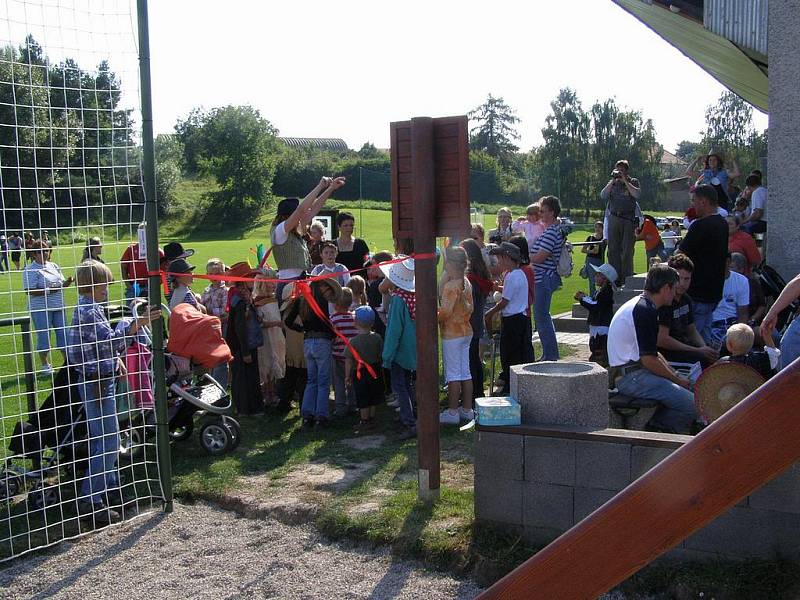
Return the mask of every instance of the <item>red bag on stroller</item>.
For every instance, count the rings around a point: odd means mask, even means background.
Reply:
[[[218,317],[204,314],[188,303],[181,303],[172,311],[169,321],[169,340],[167,346],[167,351],[189,359],[194,363],[209,369],[232,360],[232,354],[222,335],[221,323]]]

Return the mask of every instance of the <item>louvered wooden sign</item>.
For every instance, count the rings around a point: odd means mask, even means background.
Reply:
[[[433,118],[433,138],[435,225],[437,237],[450,236],[460,238],[469,232],[469,178],[468,121],[466,116]],[[398,239],[411,239],[414,235],[414,214],[413,201],[414,177],[412,159],[412,121],[391,122],[391,185],[393,238]]]

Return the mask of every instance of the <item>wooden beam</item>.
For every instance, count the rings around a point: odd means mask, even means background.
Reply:
[[[534,556],[481,594],[479,599],[581,599],[598,597],[685,539],[800,459],[800,419],[795,418],[800,382],[800,363],[798,359],[689,442]]]
[[[417,357],[416,392],[417,407],[419,499],[427,502],[434,501],[439,497],[440,480],[439,415],[438,389],[439,385],[438,366],[438,340],[436,263],[433,259],[418,260],[415,265]],[[411,120],[411,149],[414,226],[413,236],[415,252],[419,254],[431,254],[435,252],[436,213],[433,119],[426,117],[418,117]]]

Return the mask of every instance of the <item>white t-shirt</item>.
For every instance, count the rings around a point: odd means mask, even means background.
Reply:
[[[528,282],[526,277],[522,270],[518,268],[509,272],[505,277],[503,285],[502,298],[506,299],[508,303],[501,311],[502,316],[506,317],[526,312],[528,305]]]
[[[726,320],[730,318],[736,318],[738,315],[737,307],[745,307],[749,306],[750,297],[749,290],[749,282],[746,277],[738,273],[731,271],[729,276],[725,281],[723,289],[723,295],[712,315],[712,321],[719,321]]]
[[[762,213],[761,220],[766,221],[766,206],[768,194],[767,188],[761,186],[752,192],[750,206],[748,212],[748,216],[756,209],[761,209]]]
[[[677,237],[679,235],[670,229],[665,231],[661,233],[661,237],[665,247],[665,249],[670,250],[675,248],[678,242]]]
[[[288,234],[285,229],[285,222],[280,222],[275,228],[271,237],[272,246],[278,245],[282,245],[286,243],[288,239]],[[278,274],[278,279],[296,279],[303,273],[303,269],[288,268],[286,269],[279,269]]]

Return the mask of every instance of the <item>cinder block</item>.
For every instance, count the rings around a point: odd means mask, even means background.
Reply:
[[[574,499],[573,522],[578,523],[583,519],[616,495],[617,492],[609,490],[604,490],[592,488],[576,487],[574,490]]]
[[[686,539],[684,545],[686,550],[695,550],[718,554],[717,558],[762,559],[772,559],[779,555],[781,548],[781,532],[777,530],[782,524],[774,517],[787,514],[750,508],[733,507],[703,528]]]
[[[800,513],[800,466],[796,463],[780,475],[769,482],[750,495],[749,503],[751,507],[797,514]]]
[[[539,482],[563,485],[574,485],[575,479],[575,440],[546,437],[540,437],[526,436],[524,442],[524,449],[525,463],[524,472],[525,480],[529,482]]]
[[[628,485],[630,474],[630,461],[631,447],[627,444],[619,444],[603,442],[583,441],[576,441],[576,485],[582,487],[619,491]]]
[[[528,545],[539,548],[543,548],[561,535],[563,531],[554,528],[544,527],[524,527],[523,532],[523,538]]]
[[[671,449],[643,446],[633,446],[631,449],[631,464],[630,481],[634,481],[668,457],[675,449]]]
[[[506,479],[475,478],[474,491],[475,513],[475,519],[522,526],[522,504],[523,482]]]
[[[481,431],[477,433],[475,464],[475,475],[476,479],[486,474],[492,479],[523,480],[524,436],[518,435],[495,433]]]
[[[573,525],[573,488],[569,486],[561,486],[542,483],[526,483],[523,489],[523,526],[528,527],[542,527],[565,531]]]
[[[608,375],[606,370],[595,363],[587,362],[540,362],[526,365],[516,365],[511,367],[511,395],[518,400],[522,408],[522,424],[547,424],[578,425],[601,428],[606,428],[608,424]]]

